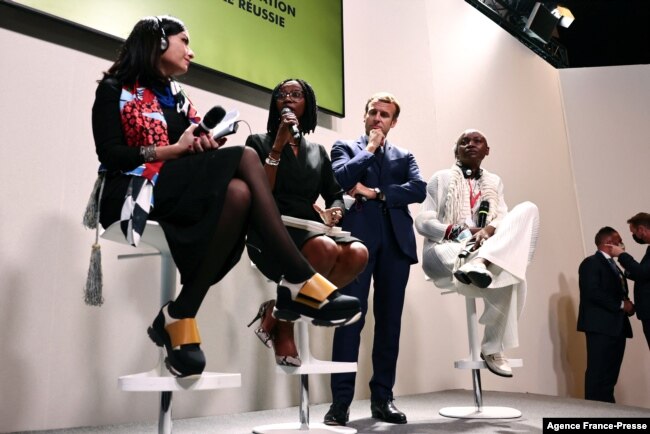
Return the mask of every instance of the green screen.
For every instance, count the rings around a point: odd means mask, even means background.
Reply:
[[[12,0],[12,2],[123,39],[127,37],[133,26],[140,18],[150,15],[171,15],[183,20],[188,29],[197,64],[266,89],[271,89],[285,78],[302,78],[312,85],[317,95],[319,107],[340,116],[344,115],[342,0],[98,0]]]

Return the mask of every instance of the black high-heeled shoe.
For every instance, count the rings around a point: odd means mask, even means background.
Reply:
[[[260,324],[254,331],[256,335],[264,345],[274,349],[276,364],[283,366],[292,366],[297,367],[301,366],[301,361],[295,343],[292,323],[277,320],[272,315],[275,304],[275,300],[270,300],[261,304],[256,316],[248,325],[249,328],[256,320],[261,319]]]
[[[260,325],[254,331],[255,334],[265,346],[272,349],[271,333],[275,325],[276,319],[266,313],[269,309],[272,311],[275,304],[275,300],[270,300],[261,304],[257,314],[247,326],[250,328],[253,323],[259,319],[261,320]]]
[[[166,354],[165,363],[168,369],[174,376],[181,377],[200,375],[205,368],[206,363],[205,356],[199,345],[201,342],[195,318],[190,318],[180,319],[165,326],[165,315],[163,310],[167,308],[169,304],[168,302],[160,311],[153,323],[148,329],[148,334],[150,338],[156,345],[165,349]]]
[[[321,275],[317,273],[304,283],[294,299],[289,288],[281,285],[277,286],[277,298],[273,316],[279,320],[288,321],[295,321],[301,317],[308,319],[316,326],[331,326],[335,327],[352,324],[361,318],[361,309],[359,300],[355,297],[348,296],[341,294],[334,285]]]

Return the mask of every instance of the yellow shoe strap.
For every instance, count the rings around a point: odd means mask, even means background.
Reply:
[[[195,318],[185,318],[174,322],[166,326],[165,328],[169,335],[171,340],[172,347],[175,348],[181,345],[192,344],[200,344],[201,340]]]
[[[338,289],[335,286],[321,275],[317,273],[303,285],[298,294],[296,301],[309,305],[314,305],[311,307],[317,307],[327,300],[328,296]]]

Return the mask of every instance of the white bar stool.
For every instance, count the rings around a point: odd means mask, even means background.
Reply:
[[[300,393],[299,422],[259,426],[254,428],[252,432],[256,434],[288,434],[309,432],[315,434],[327,433],[350,434],[357,434],[356,429],[348,427],[334,426],[329,426],[322,423],[309,423],[309,393],[308,374],[325,374],[351,372],[357,372],[357,363],[325,361],[319,360],[311,355],[309,340],[308,323],[298,319],[297,324],[298,351],[302,362],[300,367],[282,366],[276,366],[276,372],[291,375],[300,375]],[[316,224],[320,230],[323,225],[306,220],[286,216],[282,216],[284,225],[306,229],[312,229],[312,225]],[[251,267],[258,268],[251,262]]]
[[[298,349],[302,362],[300,367],[280,366],[276,367],[277,372],[292,375],[300,375],[300,395],[299,422],[259,426],[254,428],[252,432],[256,434],[288,434],[309,432],[315,434],[328,433],[351,434],[357,433],[356,429],[348,427],[336,426],[329,426],[322,423],[309,423],[309,391],[308,378],[309,374],[325,374],[351,372],[357,372],[357,363],[324,361],[317,359],[311,355],[309,341],[308,324],[300,319],[297,323]]]
[[[468,419],[508,419],[521,417],[522,413],[517,409],[506,407],[483,406],[480,373],[480,369],[487,369],[487,365],[480,357],[480,347],[478,335],[478,322],[476,310],[476,303],[474,297],[465,296],[470,355],[468,359],[458,360],[454,362],[454,367],[458,369],[472,369],[472,381],[475,405],[472,407],[446,407],[439,410],[439,414],[446,417]],[[522,367],[523,363],[521,359],[507,359],[511,367]],[[442,294],[456,293],[454,291],[447,291]]]
[[[171,414],[172,392],[177,391],[194,391],[241,387],[241,373],[227,373],[203,372],[198,378],[178,378],[169,373],[164,363],[165,351],[161,348],[157,365],[150,371],[118,377],[118,387],[123,391],[133,391],[160,392],[160,407],[158,423],[158,432],[167,434],[172,432],[172,418]],[[161,256],[161,268],[160,301],[161,306],[174,298],[176,293],[176,267],[172,257],[162,229],[157,222],[148,221],[138,248],[144,245],[152,247],[158,251],[154,253],[140,253],[119,255],[117,259],[126,259],[157,255]],[[116,222],[103,232],[101,238],[128,245],[120,228],[120,223]]]

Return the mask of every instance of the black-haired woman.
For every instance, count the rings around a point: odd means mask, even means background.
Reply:
[[[315,273],[296,248],[283,225],[266,178],[255,153],[241,146],[223,147],[209,135],[193,136],[199,116],[174,77],[186,73],[195,54],[189,47],[189,34],[184,24],[172,16],[142,18],[134,27],[120,50],[118,57],[99,83],[92,111],[92,123],[96,149],[106,179],[100,202],[100,222],[104,228],[120,220],[127,240],[136,245],[148,218],[160,223],[181,276],[182,288],[176,299],[163,306],[148,330],[151,339],[166,350],[168,367],[175,376],[199,375],[206,366],[195,318],[209,287],[219,281],[239,260],[249,226],[258,229],[274,256],[281,258],[283,279],[278,287],[277,314],[285,319],[312,318],[320,323],[345,322],[356,316],[359,309],[358,300],[340,295],[335,286]],[[317,299],[308,304],[303,301],[305,291]]]
[[[267,133],[248,136],[246,145],[256,150],[262,162],[272,188],[274,197],[281,214],[335,226],[344,214],[343,192],[335,179],[327,152],[323,146],[309,141],[303,136],[314,131],[317,123],[317,106],[314,91],[308,83],[299,79],[287,79],[278,84],[272,93],[267,124]],[[367,249],[358,239],[350,236],[330,236],[325,231],[309,230],[289,227],[288,231],[296,245],[315,270],[338,287],[346,286],[365,268],[368,258]],[[273,346],[277,363],[281,365],[300,366],[301,362],[293,338],[293,324],[275,320],[272,315],[274,299],[262,304],[255,320],[261,317],[261,322],[254,332],[269,347]],[[249,256],[264,275],[276,282],[282,277],[281,259],[270,254],[270,248],[256,228],[251,228],[247,243]],[[325,210],[314,204],[320,196],[325,200]]]

